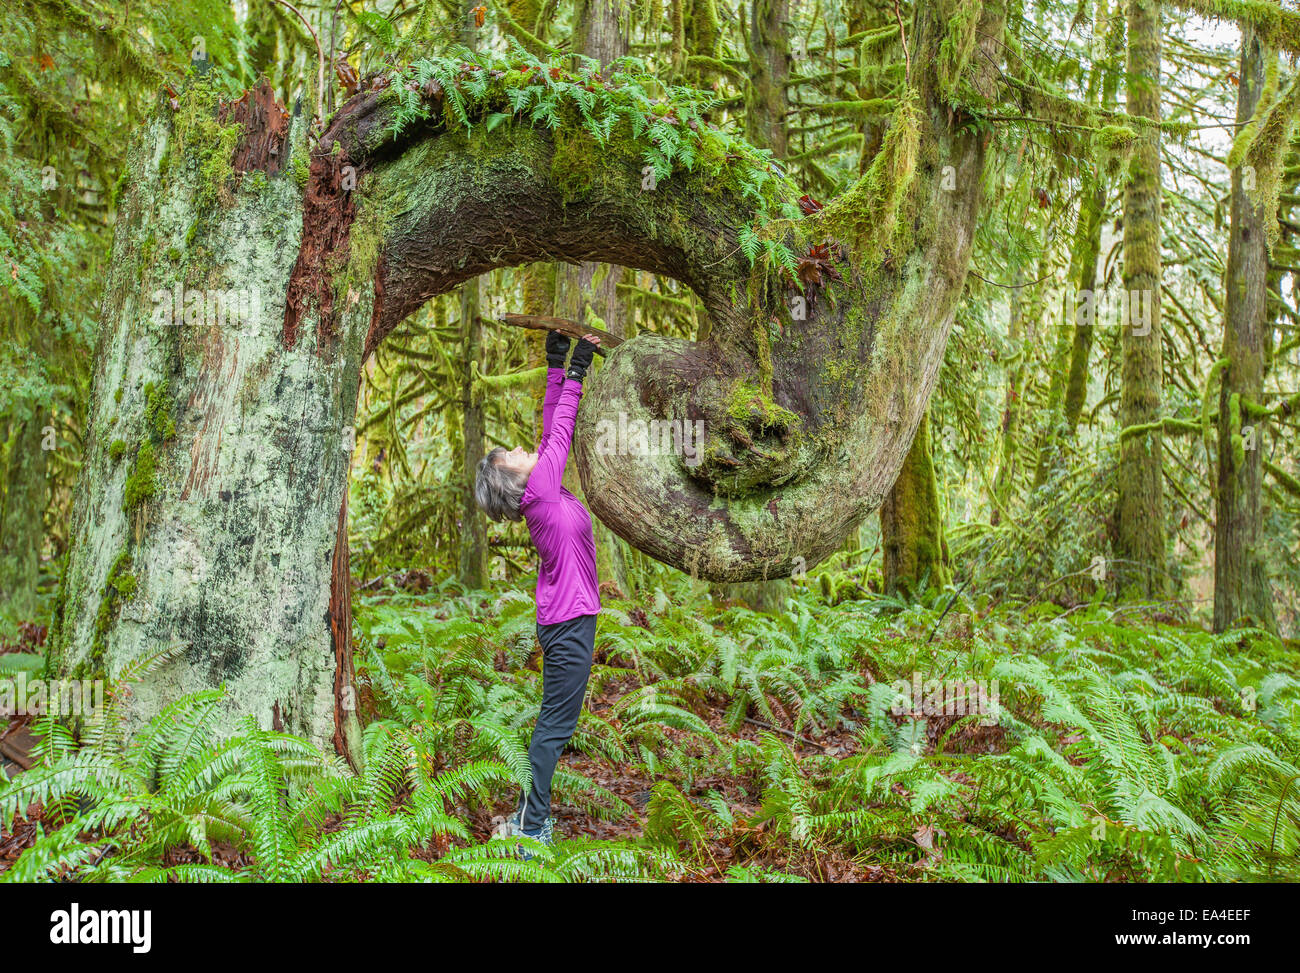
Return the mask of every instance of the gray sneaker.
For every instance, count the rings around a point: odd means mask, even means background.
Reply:
[[[553,819],[548,816],[540,829],[528,830],[517,828],[512,832],[516,836],[526,837],[538,843],[549,847],[554,844],[553,829]],[[521,844],[516,846],[516,852],[519,858],[524,861],[531,860],[535,854]],[[516,823],[513,818],[511,824]]]

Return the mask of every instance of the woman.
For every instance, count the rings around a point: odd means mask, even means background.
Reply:
[[[543,649],[543,699],[529,750],[532,782],[507,825],[508,832],[551,844],[553,827],[550,815],[550,784],[559,757],[577,725],[592,662],[597,614],[600,607],[591,516],[583,504],[560,483],[569,454],[582,383],[600,338],[587,334],[578,342],[566,373],[563,369],[570,339],[552,330],[546,339],[547,385],[544,403],[542,437],[536,452],[496,447],[478,465],[475,492],[478,505],[492,520],[525,520],[540,559],[536,592],[538,637]]]

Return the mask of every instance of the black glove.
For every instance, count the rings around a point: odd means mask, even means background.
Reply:
[[[557,331],[551,330],[547,335],[545,346],[547,364],[549,368],[564,368],[566,358],[570,345],[570,339]]]
[[[584,379],[586,372],[592,361],[595,350],[597,346],[589,342],[585,338],[579,340],[573,353],[566,376],[568,379],[580,382]]]

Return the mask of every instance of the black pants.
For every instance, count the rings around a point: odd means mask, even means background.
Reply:
[[[592,663],[597,615],[580,616],[554,624],[537,626],[538,638],[543,648],[543,699],[529,749],[532,778],[531,789],[520,798],[521,827],[532,832],[540,829],[549,815],[551,781],[560,755],[576,728]]]

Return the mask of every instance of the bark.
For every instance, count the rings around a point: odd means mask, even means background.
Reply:
[[[16,620],[30,620],[36,617],[40,558],[44,537],[43,518],[49,495],[46,453],[42,447],[43,431],[49,420],[48,410],[38,409],[28,419],[13,423],[5,472],[4,492],[0,499],[0,586],[6,611]]]
[[[1266,338],[1270,330],[1267,283],[1268,265],[1264,217],[1253,204],[1243,184],[1240,166],[1231,173],[1230,234],[1227,259],[1223,358],[1228,360],[1220,392],[1218,440],[1218,486],[1216,499],[1214,628],[1219,633],[1243,621],[1277,631],[1268,575],[1262,551],[1261,466],[1263,419],[1252,418],[1243,404],[1260,402],[1264,379]],[[1265,77],[1265,57],[1277,55],[1264,50],[1253,28],[1243,27],[1237,108],[1238,126],[1246,125],[1255,112]]]
[[[221,174],[223,131],[197,138],[218,114],[191,101],[142,123],[132,147],[101,316],[85,457],[74,505],[69,562],[51,641],[53,671],[116,676],[167,649],[124,704],[129,729],[184,693],[225,684],[231,719],[243,714],[345,749],[355,748],[356,713],[348,704],[349,641],[339,585],[340,527],[361,367],[384,336],[427,301],[495,268],[551,260],[605,262],[674,277],[695,291],[712,324],[701,343],[642,333],[618,346],[589,381],[578,416],[574,456],[592,512],[635,548],[714,582],[788,576],[795,556],[816,565],[882,500],[904,460],[935,381],[970,257],[987,137],[957,105],[990,96],[1002,29],[1001,11],[982,7],[978,48],[959,69],[962,99],[930,69],[946,26],[921,10],[914,32],[915,167],[897,194],[867,179],[818,214],[781,227],[797,254],[830,239],[843,280],[814,288],[807,320],[792,321],[786,282],[745,260],[737,229],[755,221],[754,207],[722,170],[681,171],[642,191],[642,148],[593,150],[588,178],[579,186],[554,174],[556,143],[573,134],[524,123],[448,130],[439,110],[394,130],[398,93],[379,87],[350,99],[312,150],[300,117],[274,153],[276,173]],[[699,420],[706,430],[701,462],[689,466],[680,453],[597,450],[594,423],[622,412],[630,420]],[[196,315],[181,327],[164,323],[154,299],[174,288],[255,289],[260,300],[244,325],[233,327]],[[785,340],[772,343],[772,320],[784,326]],[[882,198],[890,232],[881,237]]]
[[[1089,376],[1090,356],[1096,327],[1088,314],[1081,314],[1078,304],[1085,290],[1097,294],[1097,278],[1100,256],[1102,225],[1104,220],[1107,189],[1104,181],[1099,179],[1084,196],[1081,203],[1073,279],[1079,294],[1074,307],[1068,309],[1074,317],[1072,345],[1064,408],[1065,425],[1068,436],[1074,437],[1086,401]]]
[[[991,525],[997,526],[1010,496],[1016,471],[1019,448],[1021,406],[1026,370],[1024,340],[1024,322],[1027,314],[1034,313],[1036,302],[1031,291],[1039,285],[1032,283],[1025,285],[1023,270],[1017,267],[1009,307],[1008,344],[1015,356],[1015,364],[1008,375],[1002,418],[1000,424],[1000,447],[999,466],[992,485],[992,510],[990,520]]]
[[[462,286],[460,304],[463,365],[461,392],[462,443],[462,490],[461,535],[459,542],[459,579],[470,589],[485,589],[488,580],[486,519],[476,505],[474,490],[478,462],[485,452],[485,418],[481,392],[474,387],[474,365],[482,367],[483,325],[480,315],[480,281],[476,279]]]
[[[789,17],[789,0],[752,0],[748,43],[751,72],[745,107],[746,135],[753,144],[769,148],[776,159],[785,159],[788,153],[786,117],[788,112],[787,83],[790,74],[791,56],[787,34]]]
[[[950,581],[937,482],[932,456],[928,414],[922,417],[917,433],[894,486],[881,507],[884,588],[887,594],[910,598],[915,596],[923,583],[931,588],[941,588]]]
[[[1161,190],[1159,129],[1147,124],[1132,152],[1124,201],[1123,279],[1130,316],[1122,330],[1122,388],[1120,410],[1122,430],[1158,423],[1162,407],[1162,360],[1160,298],[1161,264]],[[1158,424],[1121,437],[1115,551],[1121,562],[1117,567],[1122,592],[1150,598],[1162,597],[1166,588],[1161,429]],[[1160,119],[1161,5],[1155,0],[1128,0],[1128,114],[1146,120]]]
[[[597,60],[606,65],[628,53],[628,6],[625,0],[582,0],[578,3],[572,47],[575,51]]]

